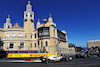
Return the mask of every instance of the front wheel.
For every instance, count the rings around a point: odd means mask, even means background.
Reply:
[[[45,62],[47,64],[49,64],[51,62],[50,59],[46,59]]]
[[[65,57],[65,61],[68,61],[68,57]]]

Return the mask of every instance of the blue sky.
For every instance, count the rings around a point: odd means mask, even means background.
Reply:
[[[57,28],[60,30],[65,30],[67,32],[68,38],[68,43],[73,43],[77,46],[78,46],[86,47],[87,45],[87,41],[92,40],[100,40],[100,30],[99,32],[100,26],[100,0],[30,0],[33,7],[33,10],[35,14],[35,22],[34,22],[36,26],[37,21],[38,17],[40,19],[41,23],[43,23],[42,20],[43,18],[47,18],[48,19],[50,12],[54,20],[54,24],[55,23],[57,24]],[[11,23],[14,25],[16,22],[20,24],[19,25],[23,27],[23,14],[26,8],[25,7],[28,1],[29,0],[0,0],[0,27],[3,28],[3,26],[7,17],[7,15],[11,15]]]

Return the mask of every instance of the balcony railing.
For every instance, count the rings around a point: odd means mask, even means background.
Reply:
[[[7,39],[26,39],[28,37],[21,37],[15,36],[17,37],[3,37],[1,38],[2,40]]]

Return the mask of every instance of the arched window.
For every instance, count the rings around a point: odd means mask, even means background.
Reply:
[[[31,40],[33,38],[32,34],[31,32],[30,36]]]
[[[54,32],[54,37],[55,35],[55,29],[53,30]]]
[[[32,42],[31,44],[31,49],[32,47]]]
[[[26,18],[28,16],[26,13]]]
[[[27,21],[27,19],[23,20],[26,21]]]
[[[10,28],[10,26],[7,27]]]
[[[31,34],[31,38],[32,40],[32,36]]]
[[[31,21],[32,22],[33,22],[32,18]]]
[[[12,33],[12,38],[14,38],[16,36],[15,33]]]
[[[7,38],[9,38],[9,34],[7,32],[6,37]]]
[[[45,43],[47,47],[48,45],[47,40]]]
[[[36,42],[35,44],[35,49],[36,47]]]
[[[27,33],[25,33],[25,38],[27,38]]]
[[[19,37],[22,37],[22,35],[23,34],[19,33]]]
[[[36,32],[35,34],[35,39],[36,37]]]
[[[32,17],[32,14],[29,16]]]

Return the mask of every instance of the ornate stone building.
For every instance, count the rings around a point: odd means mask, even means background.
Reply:
[[[88,41],[87,44],[88,48],[90,48],[94,46],[100,47],[100,40],[90,40],[92,41]]]
[[[67,49],[69,49],[68,45],[67,36],[66,32],[65,31],[61,31],[57,29],[56,25],[53,21],[53,17],[52,19],[51,14],[49,17],[47,22],[42,24],[40,22],[38,18],[38,20],[36,29],[33,27],[35,27],[34,24],[34,12],[32,10],[32,4],[31,6],[30,1],[28,1],[28,4],[26,6],[26,11],[24,11],[24,23],[23,21],[24,27],[20,27],[18,23],[14,24],[14,26],[12,26],[11,20],[9,14],[8,17],[6,20],[6,23],[4,23],[4,28],[0,28],[0,36],[2,41],[4,42],[3,47],[4,50],[6,51],[10,50],[8,51],[14,51],[23,50],[21,51],[28,50],[41,50],[39,49],[43,50],[45,48],[47,52],[51,53],[55,53],[57,48],[57,47]],[[61,49],[60,52],[62,51]],[[60,44],[59,42],[60,40]]]

